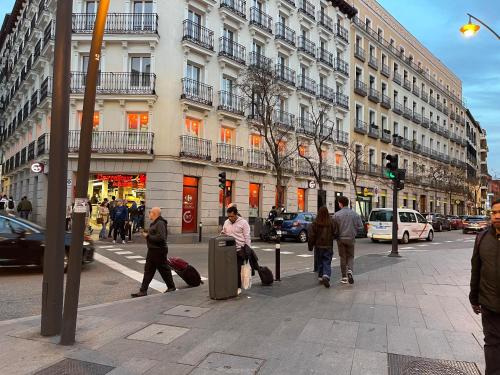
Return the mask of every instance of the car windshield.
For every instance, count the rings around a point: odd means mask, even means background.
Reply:
[[[284,213],[282,216],[283,220],[293,220],[297,218],[298,214],[296,213]]]
[[[392,222],[392,211],[372,211],[370,215],[369,221]]]
[[[17,217],[14,218],[11,218],[18,222],[28,226],[38,231],[43,231],[46,229],[34,223],[24,219]]]

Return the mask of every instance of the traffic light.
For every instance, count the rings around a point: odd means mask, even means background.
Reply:
[[[403,190],[404,188],[404,184],[406,171],[403,169],[398,169],[397,173],[396,186],[398,190]]]
[[[226,183],[226,172],[222,172],[220,173],[219,174],[219,185],[220,189],[225,189]]]
[[[398,167],[398,155],[390,155],[390,154],[386,156],[387,163],[386,164],[386,169],[385,173],[388,178],[394,181],[397,177]]]

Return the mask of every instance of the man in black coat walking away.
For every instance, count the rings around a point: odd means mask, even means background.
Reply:
[[[176,290],[171,270],[166,261],[168,251],[167,242],[167,222],[161,215],[161,209],[158,207],[153,207],[149,213],[149,218],[151,222],[148,232],[144,232],[142,236],[146,237],[148,250],[145,265],[143,281],[139,292],[131,294],[132,298],[146,296],[149,285],[153,278],[157,269],[168,287],[167,292],[172,292]]]

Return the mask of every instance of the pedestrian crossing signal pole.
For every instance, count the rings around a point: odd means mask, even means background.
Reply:
[[[222,206],[221,213],[222,227],[224,224],[226,211],[225,213],[226,206],[225,208],[226,192],[226,171],[225,173],[224,171],[219,173],[219,187],[222,191]]]
[[[276,234],[275,255],[275,279],[276,281],[280,281],[280,257],[281,241],[281,237],[282,233],[280,229],[276,230]]]
[[[398,250],[398,189],[399,185],[398,178],[398,155],[387,155],[386,160],[387,160],[386,167],[386,176],[393,181],[393,197],[392,208],[393,206],[392,215],[392,246],[391,253],[388,255],[391,257],[400,257]]]

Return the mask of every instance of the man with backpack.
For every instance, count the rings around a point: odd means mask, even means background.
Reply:
[[[176,289],[173,279],[171,269],[167,263],[167,256],[168,252],[167,241],[167,222],[161,215],[161,209],[158,207],[153,207],[149,213],[149,218],[151,222],[148,232],[143,232],[143,236],[146,238],[148,251],[147,253],[143,279],[141,287],[139,292],[131,294],[132,298],[134,298],[146,296],[149,285],[153,278],[157,269],[167,286],[166,293],[175,291]]]
[[[484,231],[478,234],[475,241],[471,263],[471,278],[469,299],[474,313],[482,315],[482,320],[484,336],[484,348],[486,367],[485,375],[493,375],[500,374],[500,255],[500,199],[493,201],[491,212],[491,226]]]
[[[10,199],[8,200],[6,209],[7,213],[12,213],[14,212],[16,207],[15,204],[13,197],[12,196],[8,198]]]
[[[0,210],[5,210],[7,209],[7,205],[8,201],[7,195],[3,195],[1,199],[0,200]]]

